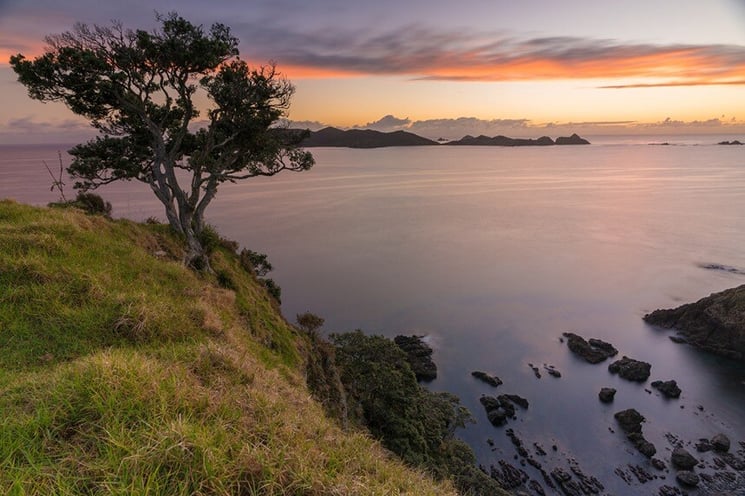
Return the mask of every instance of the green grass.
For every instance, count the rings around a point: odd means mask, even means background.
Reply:
[[[220,277],[198,275],[182,267],[180,242],[163,225],[145,225],[90,216],[73,209],[40,209],[0,200],[0,448],[0,495],[187,495],[454,494],[450,483],[437,483],[403,465],[363,433],[342,431],[310,397],[304,381],[301,337],[279,314],[276,304],[229,251],[218,247],[211,263]]]

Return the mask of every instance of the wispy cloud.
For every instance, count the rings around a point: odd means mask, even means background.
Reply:
[[[654,81],[601,86],[607,88],[686,85],[745,84],[745,46],[734,45],[652,44],[572,37],[549,37],[522,39],[491,33],[473,33],[439,30],[412,25],[407,27],[381,33],[348,32],[343,30],[286,31],[265,26],[240,29],[247,35],[242,37],[257,55],[266,55],[299,72],[330,74],[400,75],[416,79],[466,81],[514,81],[568,79],[654,79]]]

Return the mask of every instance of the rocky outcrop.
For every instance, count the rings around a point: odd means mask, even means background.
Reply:
[[[621,378],[631,381],[638,382],[644,382],[649,378],[651,367],[649,363],[632,359],[625,356],[620,359],[610,364],[608,368],[609,371],[614,374],[618,374]]]
[[[430,381],[435,379],[437,375],[437,370],[436,365],[432,359],[433,349],[423,341],[421,336],[406,336],[400,335],[393,338],[397,346],[407,354],[407,360],[418,381]]]
[[[725,435],[720,433],[711,438],[710,443],[712,447],[715,451],[722,452],[728,452],[730,448],[730,439]]]
[[[700,480],[699,476],[692,472],[687,470],[677,472],[676,479],[681,485],[691,487],[695,487],[699,485]]]
[[[501,426],[505,424],[509,418],[514,418],[516,412],[515,405],[519,406],[522,408],[527,409],[529,405],[528,400],[517,395],[509,394],[500,395],[496,398],[484,395],[480,399],[481,404],[484,406],[488,420],[495,426]]]
[[[608,388],[604,387],[600,391],[598,395],[601,402],[605,403],[609,403],[613,402],[616,393],[616,389],[612,388]]]
[[[644,320],[648,323],[659,327],[678,330],[689,344],[704,350],[726,357],[745,362],[745,285],[739,287],[712,294],[694,303],[686,304],[674,309],[656,310],[644,316]]]
[[[650,458],[656,454],[656,449],[654,445],[645,439],[642,433],[642,423],[645,419],[639,412],[634,409],[628,409],[616,413],[614,416],[622,430],[626,433],[628,439],[638,451],[648,458]]]
[[[555,140],[556,145],[588,145],[591,143],[585,139],[575,133],[568,137],[559,137]]]
[[[663,395],[669,398],[679,398],[682,391],[677,384],[676,380],[662,381],[657,380],[651,383],[652,387],[659,390]]]
[[[741,145],[745,144],[743,143],[738,140],[734,140],[730,141],[722,141],[717,144],[719,145]]]
[[[474,371],[470,373],[474,377],[494,387],[497,387],[504,383],[502,381],[498,376],[494,376],[482,371]]]
[[[616,348],[611,344],[598,339],[591,338],[588,342],[581,336],[570,332],[566,332],[562,335],[567,338],[567,345],[571,351],[582,358],[589,363],[595,364],[603,361],[610,357],[615,356],[618,352]]]
[[[677,469],[684,470],[691,470],[698,464],[698,460],[689,453],[686,449],[681,447],[676,447],[673,451],[671,458],[671,462]]]

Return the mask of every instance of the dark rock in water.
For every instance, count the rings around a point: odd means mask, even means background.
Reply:
[[[568,346],[571,351],[585,360],[589,363],[595,364],[603,361],[610,357],[614,356],[619,352],[611,344],[597,339],[592,339],[588,342],[582,337],[574,333],[566,332],[562,334],[567,338]]]
[[[680,344],[687,344],[688,342],[686,338],[679,336],[675,335],[673,336],[669,336],[669,339],[675,343]]]
[[[730,448],[730,442],[729,438],[725,435],[720,433],[711,438],[711,445],[715,451],[722,452],[728,452]]]
[[[492,465],[490,472],[491,477],[497,481],[505,490],[514,489],[519,487],[529,480],[529,477],[526,472],[513,466],[509,463],[503,460],[498,461],[499,469]]]
[[[734,140],[732,141],[722,141],[717,144],[719,145],[743,145],[743,143],[738,140]]]
[[[536,495],[541,496],[545,496],[546,494],[543,488],[539,482],[535,480],[530,480],[528,484],[528,488],[532,490]]]
[[[605,403],[609,403],[613,402],[616,393],[616,389],[612,388],[608,388],[604,387],[600,391],[598,395],[601,402]]]
[[[541,378],[541,374],[539,368],[531,363],[528,364],[528,365],[532,370],[535,376],[539,379]]]
[[[617,374],[621,377],[629,381],[642,382],[646,381],[649,378],[651,367],[649,363],[632,359],[625,356],[623,358],[614,362],[609,365],[608,370],[612,373]]]
[[[663,381],[657,381],[651,382],[651,386],[657,389],[664,394],[667,398],[679,398],[681,391],[677,384],[675,380]]]
[[[695,446],[697,451],[702,453],[711,451],[713,448],[709,440],[704,438],[703,438],[699,440],[699,441]]]
[[[507,395],[501,395],[497,398],[489,396],[481,396],[480,401],[486,410],[487,417],[492,425],[497,426],[501,426],[505,424],[508,419],[515,416],[515,404],[526,409],[528,408],[528,400],[517,395],[505,394]]]
[[[557,467],[551,471],[551,476],[563,493],[567,496],[582,496],[583,494],[582,489],[576,481],[572,480],[572,475],[562,469]]]
[[[639,412],[632,408],[618,412],[614,416],[623,431],[627,433],[637,432],[641,432],[642,428],[641,425],[645,419]]]
[[[497,387],[503,383],[499,377],[490,375],[485,372],[479,371],[474,371],[470,374],[474,377],[494,387]]]
[[[658,470],[664,470],[667,468],[665,462],[662,460],[658,458],[652,458],[651,461],[652,466]]]
[[[650,458],[656,454],[656,449],[654,445],[650,442],[646,440],[641,432],[632,432],[627,435],[627,438],[641,454],[648,458]]]
[[[590,143],[589,141],[580,137],[575,133],[568,137],[558,137],[555,142],[556,145],[589,145]]]
[[[421,336],[407,336],[399,335],[394,338],[394,342],[407,354],[408,361],[418,381],[429,381],[434,380],[437,376],[437,369],[435,364],[432,359],[433,349],[423,341]]]
[[[561,378],[562,374],[552,365],[545,365],[544,363],[544,368],[549,375],[556,378]]]
[[[528,400],[518,395],[510,394],[505,394],[497,397],[501,405],[506,401],[511,402],[527,410],[529,406]]]
[[[676,480],[685,486],[692,487],[697,487],[700,481],[700,477],[693,472],[687,470],[683,470],[676,473]]]
[[[665,485],[664,485],[660,487],[659,496],[680,496],[683,494],[679,488],[671,486]]]
[[[674,309],[662,310],[657,310],[645,316],[644,320],[649,324],[664,328],[676,329],[685,337],[689,344],[704,350],[739,361],[745,361],[745,284],[738,287],[713,294],[694,303],[686,304]]]
[[[684,448],[679,447],[674,449],[671,457],[671,461],[674,466],[679,469],[684,470],[690,470],[698,464],[698,460],[694,457]]]

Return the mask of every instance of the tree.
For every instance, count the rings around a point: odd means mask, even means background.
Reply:
[[[75,113],[88,118],[100,134],[94,140],[76,146],[69,152],[74,158],[67,171],[76,179],[75,187],[85,191],[119,180],[138,180],[148,184],[165,209],[170,226],[185,237],[188,249],[185,262],[197,268],[209,266],[200,238],[205,226],[204,215],[220,184],[260,176],[271,176],[284,170],[299,171],[310,169],[314,163],[313,155],[297,147],[307,134],[275,127],[288,110],[294,87],[277,72],[274,64],[252,69],[239,56],[238,41],[224,24],[214,24],[208,32],[173,13],[156,17],[161,26],[152,32],[126,29],[117,21],[106,27],[77,24],[72,31],[47,37],[48,48],[32,61],[19,54],[11,57],[10,63],[32,98],[43,101],[62,101]],[[205,95],[211,103],[204,120],[198,121],[200,114],[195,101],[198,95]]]

